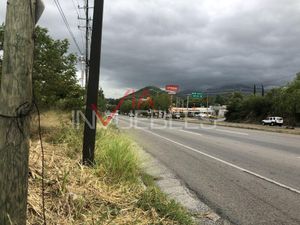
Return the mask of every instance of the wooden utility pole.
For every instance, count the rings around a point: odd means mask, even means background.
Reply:
[[[100,71],[101,51],[102,39],[102,34],[103,14],[104,0],[94,0],[93,26],[92,30],[91,51],[90,63],[89,68],[88,84],[86,106],[86,110],[85,115],[87,120],[85,123],[84,131],[83,150],[83,164],[88,165],[93,165],[94,163],[95,140],[96,134],[96,122],[94,127],[90,127],[89,124],[93,124],[93,121],[97,121],[95,120],[96,115],[93,111],[92,106],[93,105],[97,106],[98,98],[99,83]]]
[[[36,5],[34,0],[9,0],[7,3],[7,8],[4,39],[4,52],[0,96],[0,225],[7,225],[14,224],[21,225],[26,225],[26,212],[28,185],[28,167],[29,145],[30,120],[29,115],[32,105],[32,72],[33,62],[35,15],[35,7]]]

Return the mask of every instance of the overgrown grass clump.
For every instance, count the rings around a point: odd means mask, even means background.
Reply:
[[[107,176],[113,181],[122,182],[122,181],[129,182],[134,182],[138,179],[140,172],[139,162],[135,148],[134,143],[125,135],[120,133],[117,129],[113,128],[106,129],[100,129],[97,139],[96,148],[95,161],[96,159],[96,166],[99,166],[103,168]]]

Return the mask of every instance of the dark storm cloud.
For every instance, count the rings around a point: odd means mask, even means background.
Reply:
[[[103,64],[105,69],[114,72],[109,79],[117,80],[116,87],[141,87],[149,84],[161,86],[170,83],[180,84],[184,88],[200,89],[231,84],[247,84],[251,85],[255,82],[261,83],[265,82],[269,85],[283,83],[286,77],[300,71],[300,46],[298,42],[300,35],[300,27],[296,25],[300,22],[300,9],[298,1],[254,1],[250,4],[242,1],[213,1],[222,5],[210,4],[208,0],[201,4],[197,1],[185,1],[184,5],[178,1],[133,1],[127,4],[122,1],[117,1],[107,7],[105,24]]]
[[[178,84],[184,89],[202,89],[234,84],[242,84],[265,83],[269,85],[282,84],[300,70],[300,45],[298,44],[300,36],[300,2],[295,0],[255,0],[251,1],[233,0],[138,0],[116,0],[105,2],[105,13],[104,24],[101,85],[110,96],[120,95],[126,88],[138,88],[148,85],[156,85],[162,87],[167,84]],[[54,5],[50,1],[47,5],[47,11],[41,20],[41,24],[48,27],[54,36],[60,38],[69,37]],[[60,1],[79,42],[81,44],[81,35],[76,30],[76,14],[71,1]],[[76,51],[73,43],[71,48]]]

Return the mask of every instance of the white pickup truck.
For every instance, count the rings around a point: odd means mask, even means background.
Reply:
[[[281,126],[283,125],[283,118],[281,117],[269,117],[267,118],[263,120],[262,119],[262,124],[264,125],[268,125],[272,126],[276,125]]]

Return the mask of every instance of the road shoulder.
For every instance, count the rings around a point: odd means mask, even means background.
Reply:
[[[183,181],[178,178],[174,172],[173,172],[159,161],[152,156],[141,148],[139,148],[139,154],[142,161],[142,169],[148,174],[153,177],[157,186],[172,199],[173,199],[179,203],[188,210],[193,215],[195,220],[197,224],[206,225],[230,225],[231,223],[223,219],[218,215],[197,197],[197,195],[186,186]]]

